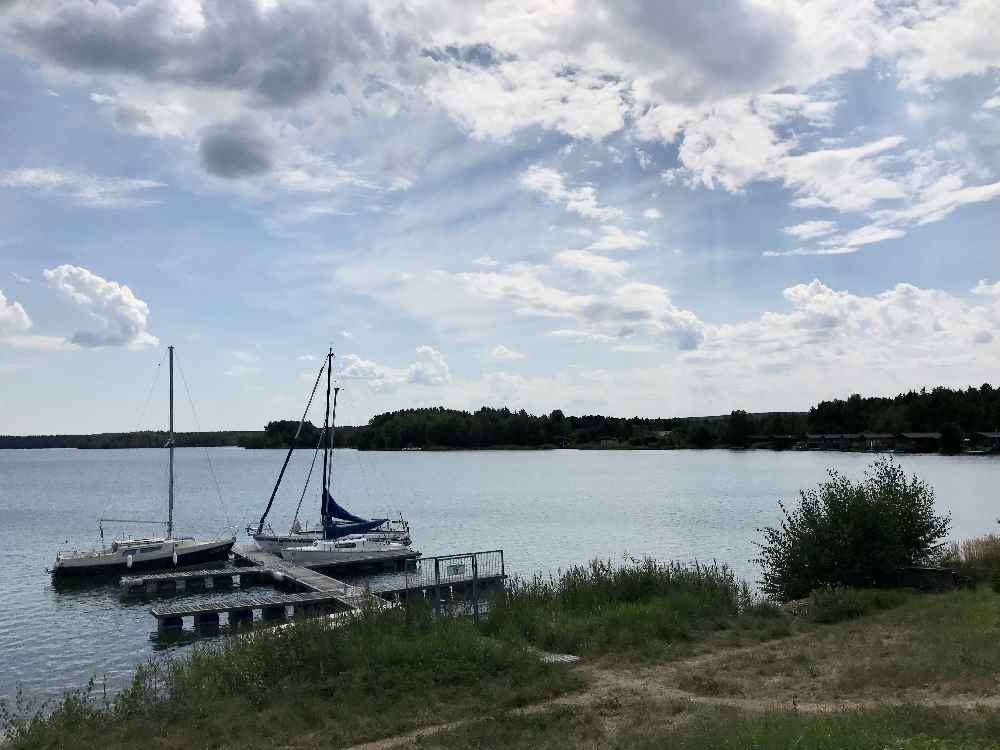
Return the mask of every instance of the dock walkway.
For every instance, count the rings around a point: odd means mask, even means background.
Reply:
[[[150,608],[160,630],[182,629],[185,616],[193,619],[195,625],[219,625],[221,614],[227,614],[230,625],[252,622],[257,611],[263,620],[277,620],[286,617],[290,608],[296,614],[320,614],[333,608],[359,610],[366,606],[396,606],[390,600],[413,594],[432,598],[439,610],[443,602],[470,590],[475,601],[474,610],[478,614],[479,588],[502,583],[505,578],[502,549],[419,560],[412,571],[375,577],[354,583],[346,582],[248,545],[234,548],[234,558],[241,564],[122,577],[121,586],[130,591],[144,589],[148,593],[157,593],[171,586],[175,589],[203,583],[206,589],[230,588],[238,584],[242,587],[250,582],[271,581],[294,587],[296,593],[256,592],[213,602],[202,600],[180,604],[162,604]]]

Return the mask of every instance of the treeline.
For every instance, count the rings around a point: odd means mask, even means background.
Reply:
[[[951,445],[961,445],[962,435],[1000,429],[1000,389],[987,385],[954,390],[942,387],[912,391],[891,398],[857,396],[821,402],[806,412],[749,413],[740,409],[723,416],[684,418],[611,417],[599,415],[567,416],[557,409],[546,415],[532,415],[523,410],[484,407],[474,412],[437,408],[408,409],[377,415],[364,426],[337,426],[335,433],[335,447],[368,450],[432,449],[527,448],[563,447],[592,448],[684,448],[743,447],[759,443],[762,437],[784,436],[786,440],[772,447],[795,447],[797,440],[809,434],[940,432],[951,436]],[[163,447],[168,437],[161,430],[130,433],[110,433],[90,435],[0,436],[0,448],[136,448]],[[298,428],[298,420],[277,420],[269,422],[263,431],[233,431],[176,433],[176,446],[237,446],[248,448],[288,448]],[[299,448],[316,447],[322,429],[306,421],[296,443]]]
[[[810,433],[845,433],[864,432],[887,433],[942,431],[949,426],[956,426],[966,433],[985,431],[997,431],[1000,426],[1000,390],[985,382],[981,387],[953,390],[939,386],[931,390],[910,391],[892,398],[852,396],[845,400],[824,401],[810,410],[807,421]]]
[[[288,448],[294,442],[297,448],[314,448],[319,444],[322,428],[315,426],[309,419],[302,423],[302,428],[296,441],[295,436],[300,424],[295,420],[275,420],[267,423],[263,432],[244,433],[239,442],[240,447],[251,449],[265,449]],[[337,426],[333,433],[335,448],[356,447],[356,432],[366,429],[362,427],[344,426]]]
[[[567,416],[560,410],[537,416],[526,412],[484,407],[475,412],[438,408],[408,409],[377,415],[364,427],[338,429],[337,446],[381,450],[452,448],[463,449],[510,447],[521,448],[561,447],[684,448],[745,447],[776,435],[788,438],[782,442],[772,441],[773,447],[794,447],[805,434],[942,432],[960,445],[962,434],[995,431],[1000,423],[1000,390],[988,385],[954,390],[942,387],[913,391],[891,398],[854,395],[845,400],[823,401],[808,412],[749,413],[739,409],[726,416],[683,418],[622,418],[597,415]]]
[[[1,436],[0,437],[0,449],[80,448],[85,449],[160,448],[167,446],[168,434],[162,431],[139,431],[126,433],[106,433],[82,435]],[[175,433],[175,447],[202,447],[235,446],[255,433],[243,431],[217,431],[215,432],[185,432]]]

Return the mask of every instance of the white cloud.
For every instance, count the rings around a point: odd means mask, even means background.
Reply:
[[[1000,26],[1000,6],[992,0],[963,0],[963,2],[936,5],[930,3],[917,5],[914,15],[918,17],[893,29],[885,45],[885,55],[896,57],[896,65],[903,85],[922,91],[929,91],[932,82],[985,74],[1000,67],[1000,50],[996,42],[996,31]]]
[[[296,361],[303,361],[310,362],[317,361],[320,359],[316,355],[308,354],[304,354],[296,357]]]
[[[561,204],[567,210],[588,218],[604,222],[622,217],[623,213],[620,209],[598,205],[596,189],[588,183],[574,188],[568,188],[563,174],[556,170],[535,164],[531,166],[520,175],[520,185],[527,190],[543,194],[552,201]]]
[[[345,330],[343,330],[339,332],[341,336],[346,339],[353,339],[354,335],[351,331]]]
[[[792,226],[785,227],[781,230],[786,234],[801,240],[806,240],[831,234],[837,230],[837,226],[835,222],[827,220],[811,220]]]
[[[886,163],[885,153],[899,147],[905,139],[899,136],[891,136],[856,147],[819,150],[785,157],[778,162],[779,174],[785,185],[795,191],[798,196],[792,205],[802,208],[831,208],[842,212],[867,210],[880,201],[902,199],[906,197],[905,189],[899,182],[885,175],[883,169]]]
[[[236,362],[244,364],[253,364],[259,362],[259,356],[253,353],[240,350],[232,350],[230,354]]]
[[[31,284],[31,279],[11,270],[11,276],[17,281],[23,284]]]
[[[55,168],[21,168],[0,172],[0,187],[22,189],[63,196],[78,204],[90,207],[105,208],[133,207],[154,204],[159,201],[145,197],[143,193],[152,189],[164,187],[163,183],[151,180],[103,177],[76,173]]]
[[[477,139],[507,139],[517,130],[533,126],[561,132],[578,139],[600,140],[623,127],[626,109],[624,84],[601,76],[598,72],[567,68],[564,55],[554,54],[529,60],[512,60],[488,67],[449,65],[426,84],[425,91],[431,100],[442,107]]]
[[[32,321],[21,304],[15,301],[8,301],[2,291],[0,291],[0,334],[20,333],[27,330],[32,327]]]
[[[588,250],[600,251],[623,250],[634,250],[648,245],[648,233],[643,230],[632,232],[627,232],[615,225],[606,224],[601,227],[602,235],[589,246]]]
[[[158,339],[147,331],[149,309],[146,303],[135,296],[129,287],[106,279],[82,267],[66,264],[44,270],[43,275],[47,283],[82,308],[98,326],[96,330],[79,330],[68,341],[83,347],[126,346],[132,349],[158,345]]]
[[[448,384],[453,380],[445,354],[429,346],[423,345],[416,348],[416,362],[404,368],[392,368],[358,356],[352,353],[339,359],[338,377],[347,380],[359,380],[379,391],[390,391],[407,384],[426,386],[436,386]]]
[[[652,220],[660,220],[663,216],[662,212],[658,209],[654,207],[644,209],[642,216],[645,218]]]
[[[489,256],[480,256],[472,261],[474,264],[487,267],[495,267],[500,265],[499,261]]]
[[[556,265],[572,270],[581,272],[597,279],[612,279],[622,277],[629,267],[628,263],[624,261],[618,261],[584,250],[566,250],[556,254],[553,259]]]
[[[575,294],[546,284],[530,269],[518,268],[506,273],[490,272],[456,274],[464,282],[467,292],[475,296],[512,305],[519,314],[572,319],[585,336],[606,336],[621,340],[639,334],[672,336],[680,349],[696,348],[703,337],[704,324],[691,312],[674,306],[663,288],[652,284],[637,282],[627,282],[601,293]]]
[[[514,361],[523,359],[527,356],[520,352],[514,350],[502,344],[497,344],[493,349],[490,356],[493,360],[500,361]]]
[[[633,344],[620,344],[611,348],[615,351],[627,353],[651,353],[656,351],[655,347],[651,345]]]

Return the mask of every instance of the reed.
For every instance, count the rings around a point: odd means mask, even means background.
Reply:
[[[1000,534],[987,534],[951,543],[946,557],[952,564],[987,574],[1000,572]]]
[[[612,651],[655,652],[695,639],[698,635],[731,626],[742,618],[745,622],[765,620],[782,630],[788,626],[772,606],[755,598],[746,583],[738,579],[727,565],[663,563],[650,559],[629,559],[621,566],[597,559],[586,566],[574,566],[559,575],[510,580],[504,592],[491,602],[489,616],[483,630],[506,641],[528,643],[543,649],[581,654]]]

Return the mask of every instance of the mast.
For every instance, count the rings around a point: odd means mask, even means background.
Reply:
[[[328,350],[327,365],[327,378],[326,401],[324,416],[324,434],[323,471],[321,502],[321,519],[325,529],[327,518],[328,474],[328,457],[330,449],[330,403],[332,360],[333,356],[332,347]]]
[[[327,483],[328,487],[328,492],[332,493],[333,454],[332,452],[335,446],[335,426],[337,402],[337,397],[339,393],[340,387],[338,386],[333,388],[333,400],[330,427],[330,455],[329,478]]]
[[[168,348],[169,354],[169,436],[168,440],[169,456],[168,508],[167,535],[168,540],[173,537],[174,486],[174,348],[171,344]]]

